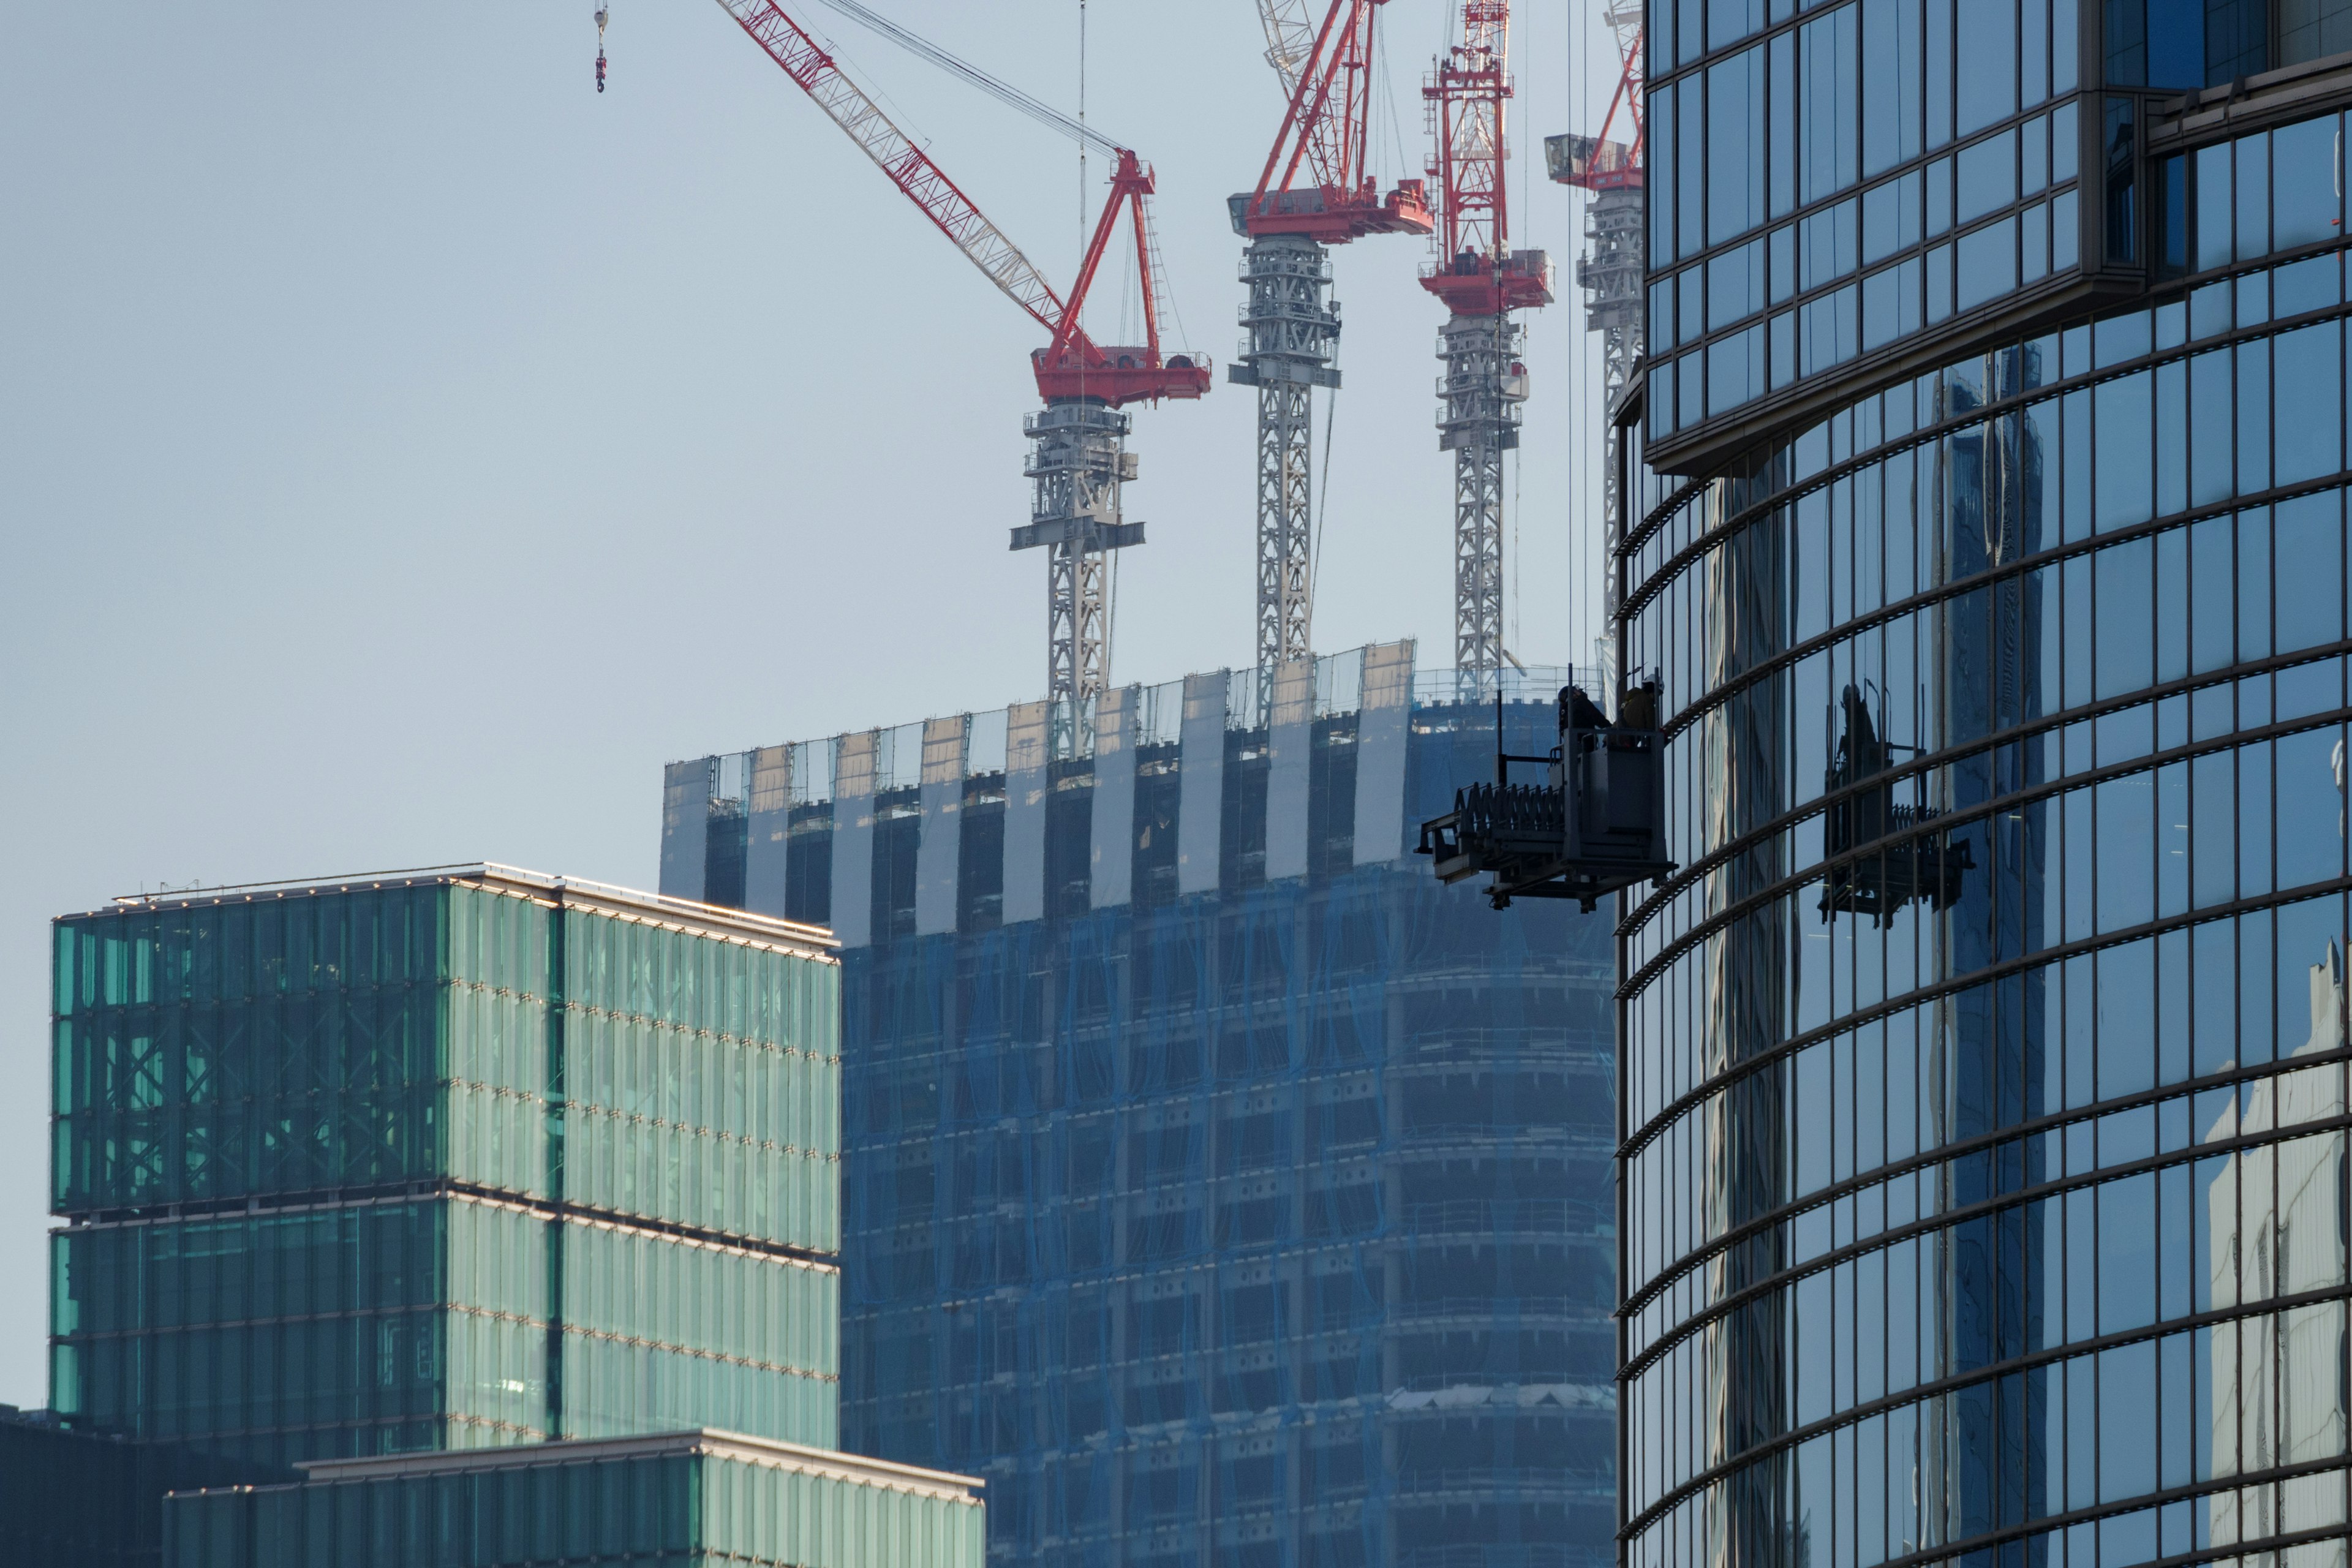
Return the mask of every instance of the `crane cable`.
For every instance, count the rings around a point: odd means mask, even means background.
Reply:
[[[609,0],[600,0],[594,14],[598,37],[598,47],[595,66],[595,84],[597,92],[601,94],[606,90],[607,63],[604,49],[604,36],[609,17]]]
[[[854,0],[819,0],[829,8],[853,19],[901,47],[978,88],[1034,120],[1113,157],[1130,149],[1082,121],[1076,120]]]

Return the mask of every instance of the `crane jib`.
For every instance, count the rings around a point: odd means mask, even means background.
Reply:
[[[719,4],[994,285],[1050,332],[1058,332],[1065,311],[1060,297],[1029,260],[881,110],[790,16],[770,0],[717,0]]]

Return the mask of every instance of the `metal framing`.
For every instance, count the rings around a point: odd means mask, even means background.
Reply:
[[[1523,330],[1507,316],[1454,317],[1441,329],[1440,357],[1445,367],[1440,418],[1441,447],[1454,452],[1454,660],[1460,694],[1465,701],[1491,697],[1505,657],[1503,635],[1503,453],[1518,445],[1520,408],[1527,396],[1527,377],[1517,363]]]
[[[1107,687],[1109,614],[1106,552],[1143,542],[1143,524],[1126,524],[1121,518],[1121,486],[1137,473],[1137,459],[1123,447],[1131,423],[1128,416],[1094,401],[1058,401],[1024,421],[1034,446],[1025,472],[1034,481],[1032,522],[1013,534],[1013,549],[1048,548],[1048,700],[1054,715],[1050,754],[1058,759],[1075,754],[1078,745],[1078,717]]]
[[[1340,323],[1337,309],[1327,300],[1331,271],[1323,244],[1302,235],[1274,234],[1255,237],[1245,254],[1241,274],[1250,291],[1242,320],[1246,332],[1231,380],[1258,388],[1256,500],[1257,542],[1256,656],[1262,694],[1271,695],[1274,672],[1284,661],[1312,657],[1312,388],[1338,388],[1340,374],[1332,366]]]

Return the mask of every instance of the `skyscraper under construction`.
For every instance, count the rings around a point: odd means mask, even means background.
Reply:
[[[1417,671],[1410,642],[1280,665],[1266,693],[1250,670],[1115,689],[1060,724],[1044,702],[674,763],[664,792],[662,892],[833,927],[842,946],[844,1097],[843,1446],[986,1479],[992,1560],[1039,1563],[1599,1564],[1613,1556],[1611,944],[1606,919],[1540,903],[1494,915],[1467,889],[1443,889],[1412,852],[1411,829],[1495,766],[1496,706],[1461,700],[1454,670]],[[1499,710],[1510,751],[1548,745],[1560,671],[1511,672]]]

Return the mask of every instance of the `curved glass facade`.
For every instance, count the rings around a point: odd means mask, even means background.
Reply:
[[[2301,120],[2229,138],[2151,120],[2132,175],[2146,201],[2125,216],[2151,270],[2135,289],[2040,335],[1975,342],[1915,379],[1856,381],[1832,416],[1694,479],[1648,478],[1620,562],[1624,666],[1664,680],[1672,879],[1626,909],[1621,929],[1622,1554],[1632,1564],[2343,1563],[2347,1526],[2346,784],[2347,419],[2341,119],[2310,110],[2352,94],[2303,75]]]

